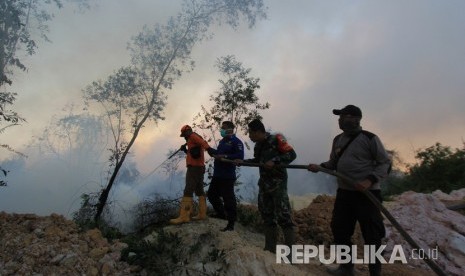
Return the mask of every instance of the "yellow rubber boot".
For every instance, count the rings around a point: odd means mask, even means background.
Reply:
[[[192,212],[193,202],[193,198],[191,197],[183,197],[181,201],[180,214],[178,218],[170,220],[170,224],[178,224],[188,222],[190,221],[190,216]]]
[[[198,215],[192,218],[192,219],[197,220],[203,220],[207,218],[207,208],[206,197],[204,196],[199,196],[199,210]]]

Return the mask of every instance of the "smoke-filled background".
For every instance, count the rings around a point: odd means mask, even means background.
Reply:
[[[404,162],[414,162],[415,150],[430,146],[437,142],[454,147],[462,147],[465,130],[465,16],[465,2],[457,0],[445,1],[428,0],[396,1],[287,1],[271,0],[265,2],[268,7],[268,19],[259,21],[254,29],[242,27],[235,31],[225,27],[217,27],[213,38],[194,47],[195,70],[183,76],[170,91],[164,115],[166,119],[157,125],[147,125],[139,137],[119,183],[112,192],[112,200],[125,209],[155,192],[172,195],[180,194],[184,186],[182,170],[170,175],[161,168],[153,172],[167,157],[169,150],[176,149],[184,142],[179,136],[180,126],[190,124],[202,105],[209,105],[208,96],[219,89],[219,74],[214,66],[216,58],[233,54],[246,67],[252,69],[251,75],[260,78],[261,89],[257,93],[261,101],[271,103],[271,108],[262,113],[267,128],[284,133],[299,155],[294,164],[320,163],[328,158],[332,138],[339,133],[337,119],[330,110],[350,104],[358,105],[363,111],[362,127],[377,134],[388,149],[397,151]],[[28,121],[21,126],[8,129],[1,137],[2,142],[28,155],[26,159],[1,151],[2,167],[9,169],[8,186],[0,189],[0,210],[11,212],[30,212],[39,214],[60,213],[68,216],[79,207],[81,194],[99,191],[106,182],[109,132],[98,118],[65,116],[82,111],[82,90],[93,81],[105,78],[115,70],[129,62],[128,41],[141,30],[143,25],[164,24],[170,15],[175,15],[180,9],[180,1],[124,0],[101,0],[83,15],[68,7],[57,12],[50,24],[50,43],[41,42],[35,55],[22,57],[29,71],[14,74],[12,90],[19,93],[13,108]],[[331,178],[298,170],[290,171],[289,193],[331,192]],[[243,168],[241,180],[245,196],[254,194],[257,177],[256,169]],[[250,143],[249,138],[239,133],[241,139]],[[253,155],[248,150],[246,157]]]

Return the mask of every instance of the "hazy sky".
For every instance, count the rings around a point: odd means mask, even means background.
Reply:
[[[243,26],[236,31],[224,27],[218,28],[213,39],[197,45],[193,52],[197,65],[195,71],[184,75],[168,95],[168,103],[165,113],[166,120],[144,129],[135,147],[134,158],[142,171],[148,172],[164,160],[167,149],[180,146],[179,130],[182,125],[190,123],[202,104],[208,104],[208,96],[219,87],[219,76],[213,65],[218,57],[232,54],[247,67],[252,69],[252,75],[261,79],[260,99],[271,103],[271,109],[263,113],[265,126],[284,133],[296,149],[298,156],[297,164],[325,161],[328,157],[332,138],[339,133],[336,116],[330,110],[350,104],[358,105],[363,111],[362,127],[379,135],[388,149],[396,149],[405,161],[413,162],[414,150],[430,146],[437,142],[454,147],[462,147],[465,135],[465,12],[465,2],[460,0],[439,1],[435,0],[381,1],[343,1],[275,0],[265,2],[269,8],[267,20],[260,21],[252,31]],[[11,128],[1,136],[2,143],[7,143],[19,150],[35,135],[39,134],[54,114],[58,114],[67,103],[81,103],[81,89],[95,80],[103,79],[121,66],[128,64],[127,42],[140,31],[144,24],[164,23],[169,15],[175,14],[180,8],[180,1],[127,0],[99,0],[98,6],[84,14],[73,13],[72,9],[61,10],[50,25],[50,43],[41,43],[36,55],[22,59],[30,70],[15,75],[13,89],[19,93],[14,109],[29,121],[21,127]]]

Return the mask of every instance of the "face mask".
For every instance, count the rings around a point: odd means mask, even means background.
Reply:
[[[227,135],[227,131],[224,129],[220,129],[220,133],[221,137],[226,137]]]
[[[339,128],[344,131],[351,131],[358,130],[358,129],[360,125],[360,121],[358,120],[344,118],[340,118],[338,122],[339,124]]]

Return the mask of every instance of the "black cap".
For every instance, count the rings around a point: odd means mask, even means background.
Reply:
[[[352,105],[348,105],[341,109],[333,109],[333,114],[336,115],[351,115],[357,117],[362,117],[362,113],[361,109],[356,106]]]

